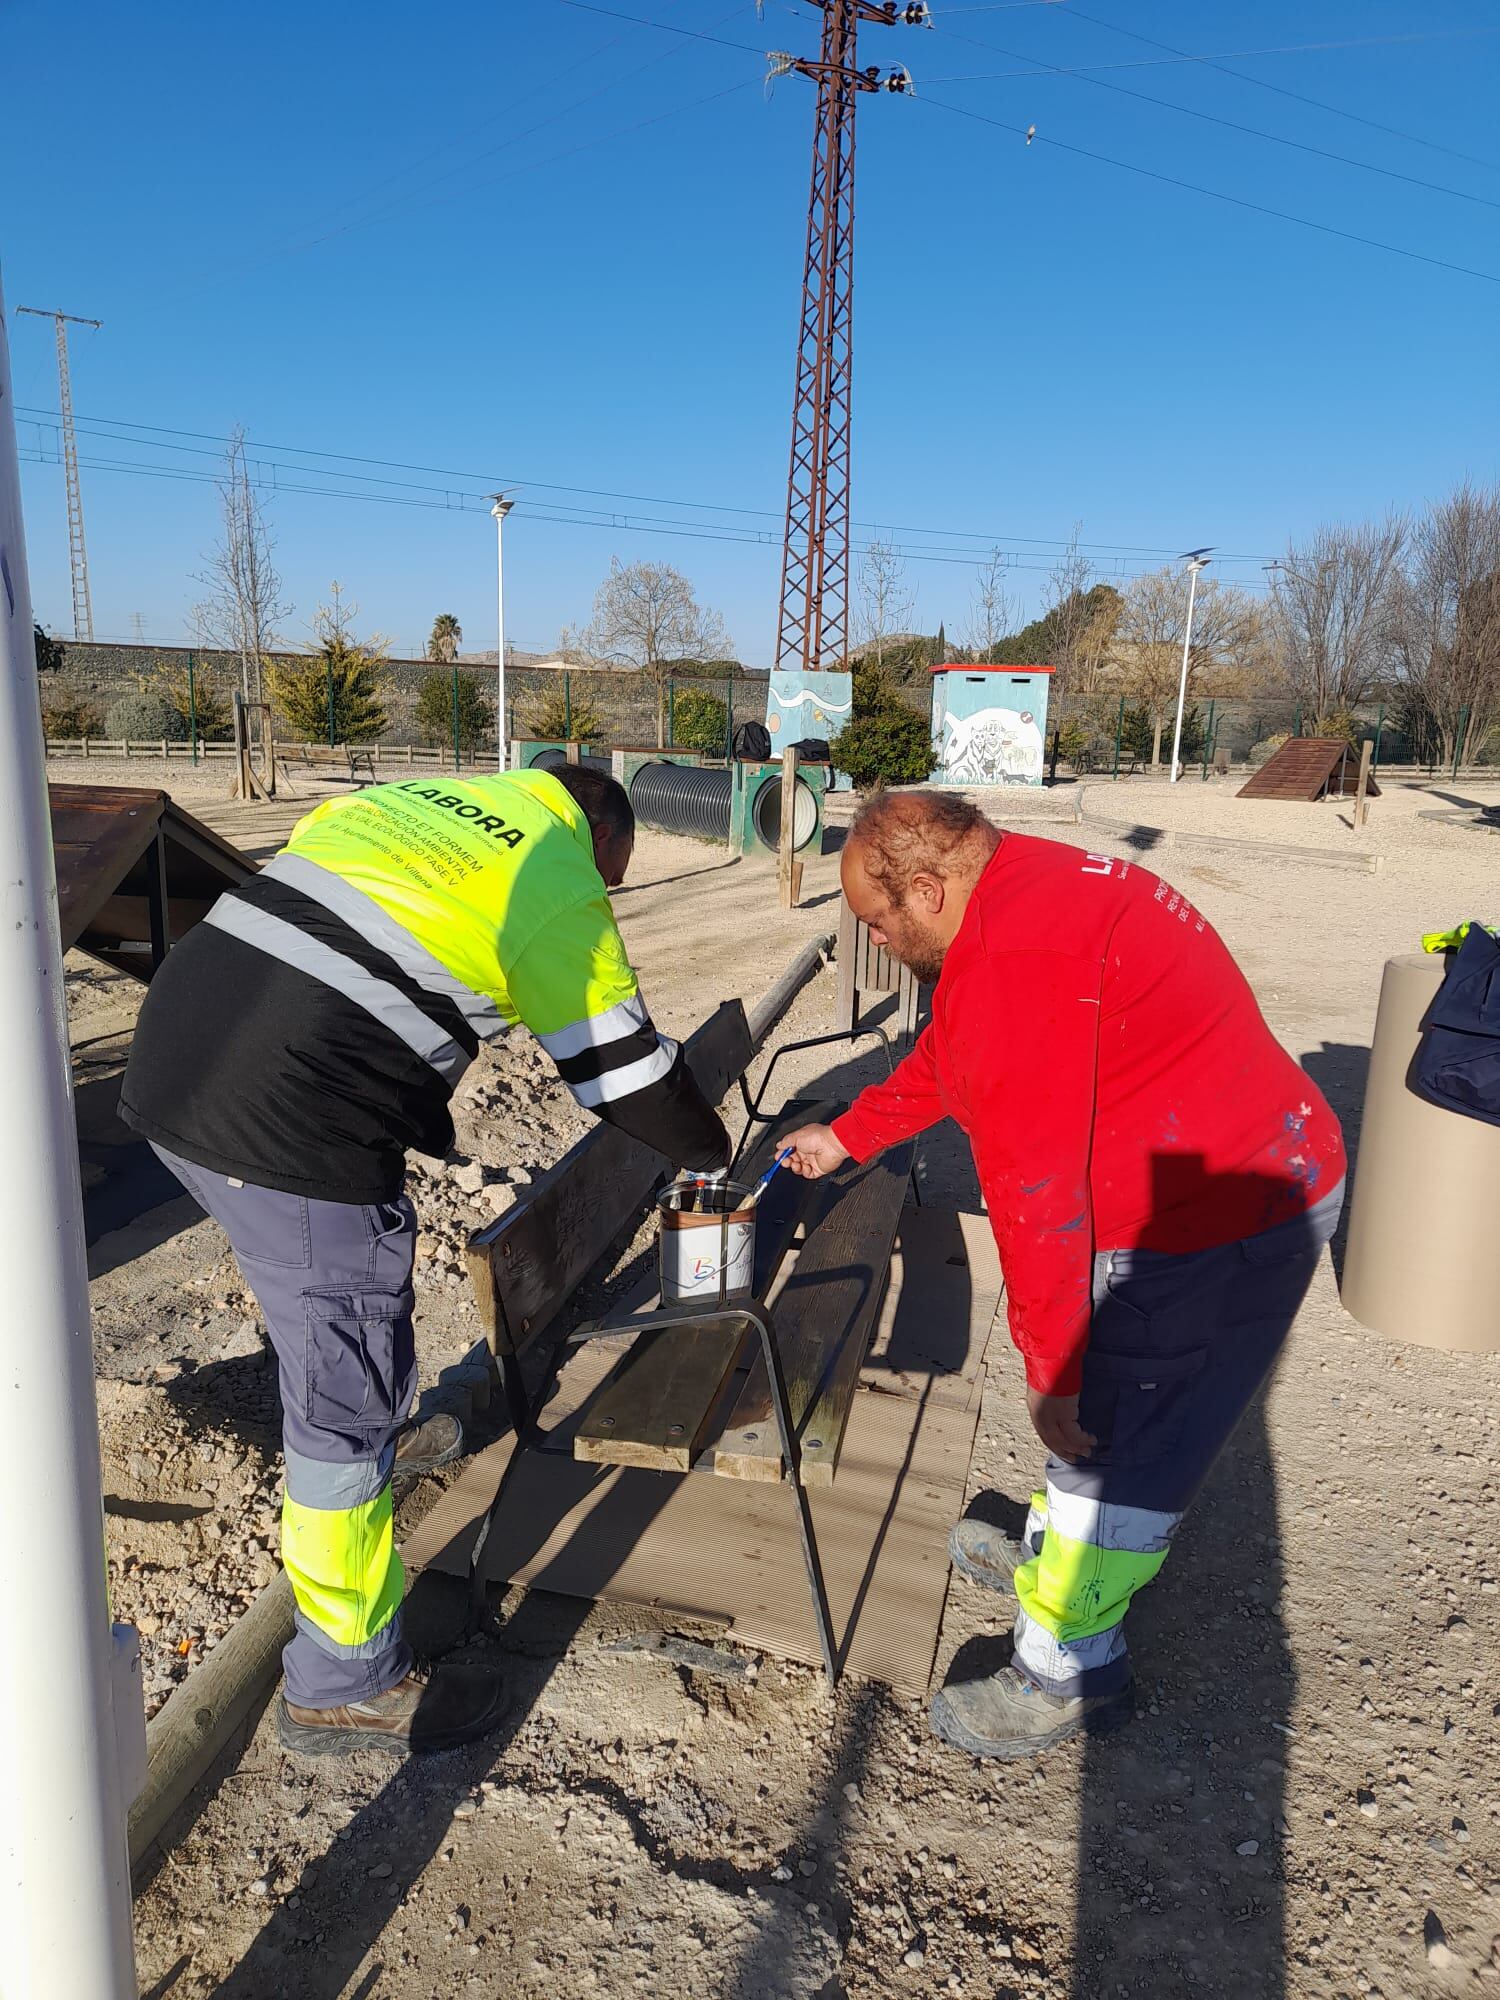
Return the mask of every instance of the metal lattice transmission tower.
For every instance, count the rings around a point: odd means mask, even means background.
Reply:
[[[847,655],[850,581],[850,495],[855,109],[860,92],[911,90],[907,71],[857,67],[857,34],[859,23],[929,25],[928,7],[896,0],[820,0],[823,13],[821,53],[816,61],[776,51],[771,57],[772,76],[796,72],[816,82],[817,94],[802,303],[799,330],[776,658],[777,669],[812,669],[841,663]]]
[[[99,328],[103,322],[53,310],[18,307],[16,311],[54,320],[55,325],[69,539],[74,635],[75,639],[92,641],[94,636],[72,402],[66,328],[68,322]]]

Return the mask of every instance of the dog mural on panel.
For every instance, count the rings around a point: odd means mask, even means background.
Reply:
[[[936,752],[944,781],[979,786],[1042,783],[1044,748],[1042,730],[1033,713],[995,706],[983,708],[968,716],[943,715]]]

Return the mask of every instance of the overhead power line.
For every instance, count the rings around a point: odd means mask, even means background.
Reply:
[[[927,95],[916,95],[917,102],[978,122],[1037,145],[1042,145],[1256,213],[1326,235],[1499,286],[1500,275],[1422,253],[1259,203],[1039,133]]]
[[[454,499],[489,498],[498,487],[512,492],[569,494],[582,499],[623,501],[634,505],[743,516],[750,520],[780,521],[781,510],[527,479],[508,474],[467,470],[246,439],[248,452],[327,461],[339,466],[375,467],[380,472],[409,473],[473,484],[472,492],[459,487],[432,488],[362,473],[323,473],[317,465],[271,466],[288,477],[268,484],[270,491],[325,492],[324,486],[292,486],[291,477],[344,477],[430,496],[423,504],[443,509]],[[79,420],[80,434],[104,442],[164,450],[219,461],[226,441],[215,434],[87,415]],[[1072,547],[1072,538],[1038,536],[1009,531],[942,528],[909,522],[862,520],[854,525],[877,537],[896,534],[956,541],[986,553],[994,547],[1027,546],[1025,553]],[[1179,545],[1139,545],[1079,540],[1077,547],[1106,555],[1176,556]],[[55,428],[59,413],[34,406],[17,406],[18,420]],[[163,472],[176,471],[213,483],[223,475],[214,468],[140,468]],[[1220,553],[1218,561],[1258,565],[1266,560],[1263,555]],[[156,437],[193,440],[190,444],[154,445]],[[652,517],[644,517],[643,525],[664,525]],[[349,494],[337,497],[387,497]],[[609,510],[591,509],[596,516]]]
[[[674,526],[596,509],[592,514],[542,511],[534,505],[528,509],[528,519],[544,525],[559,525],[771,549],[780,545],[781,535],[772,529]],[[252,477],[251,483],[273,494],[290,494],[480,516],[489,513],[493,495],[464,493],[430,501],[407,495],[349,491],[283,481],[266,485]],[[942,552],[908,544],[867,541],[851,544],[853,554],[866,554],[874,546],[889,547],[908,561],[971,569],[991,558],[991,546],[956,552]],[[96,472],[201,484],[215,484],[215,474],[204,469],[151,467],[129,462],[84,457],[79,463]],[[1147,567],[1122,556],[1100,556],[1092,565],[1092,582],[1125,582],[1145,572]],[[1008,571],[1052,576],[1055,565],[1045,561],[1025,561],[1006,553],[1002,566]],[[23,447],[18,455],[25,462],[54,464],[57,459],[36,449]],[[1239,588],[1257,592],[1270,588],[1263,579],[1236,580]]]
[[[645,127],[698,108],[747,85],[739,85],[676,105],[606,132],[593,132],[574,145],[539,159],[530,159],[486,180],[470,183],[424,202],[417,198],[472,170],[572,114],[679,52],[675,46],[658,52],[551,111],[528,127],[510,131],[506,137],[415,185],[398,192],[371,210],[284,244],[223,275],[238,275],[285,254],[299,254],[403,212],[414,214],[521,174],[548,167],[581,151],[629,135]],[[582,65],[576,62],[525,92],[507,107],[507,114]],[[581,60],[586,62],[625,39],[617,35]],[[401,175],[391,176],[367,192],[372,195]],[[402,171],[403,175],[437,154],[430,154]],[[743,0],[739,0],[722,19],[741,11]],[[762,53],[745,45],[753,55]]]
[[[1382,133],[1492,171],[1500,171],[1500,164],[1433,140],[1423,135],[1389,125],[1241,71],[1224,69],[1223,73],[1258,88]],[[1183,52],[1155,38],[1080,11],[1070,4],[1066,10],[1068,16],[1135,42],[1180,56]],[[1418,39],[1448,38],[1462,35],[1495,33],[1493,29],[1435,31]],[[1203,58],[1209,67],[1223,67],[1221,58]]]
[[[766,51],[756,45],[734,41],[709,33],[624,12],[598,4],[593,0],[557,0],[557,4],[638,26],[653,29],[681,37],[741,51],[763,58]]]
[[[1044,63],[1029,73],[1038,77],[1065,76],[1184,117],[1188,117],[1270,143],[1457,200],[1500,210],[1500,201],[1427,180],[1250,125],[1208,111],[1162,99],[1080,68],[1066,69]],[[1014,60],[1027,60],[1020,53],[980,39],[948,32],[951,39],[971,46],[992,49]],[[923,79],[925,83],[966,82],[988,80],[977,76]]]

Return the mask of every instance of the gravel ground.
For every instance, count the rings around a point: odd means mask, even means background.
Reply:
[[[499,1636],[476,1644],[508,1677],[512,1710],[494,1741],[404,1770],[370,1760],[312,1768],[282,1757],[266,1719],[141,1889],[136,1920],[144,1986],[174,1996],[632,1995],[678,1984],[700,1995],[815,2000],[894,1994],[1240,1996],[1253,2000],[1449,1995],[1500,1980],[1500,1603],[1493,1434],[1500,1356],[1451,1356],[1370,1336],[1344,1314],[1325,1265],[1266,1401],[1247,1420],[1132,1623],[1142,1711],[1129,1731],[1027,1768],[977,1765],[929,1737],[921,1705],[851,1681],[831,1701],[814,1674],[766,1661],[753,1681],[693,1675],[600,1648],[650,1615],[510,1591]],[[157,1214],[93,1245],[112,1573],[121,1614],[161,1620],[147,1642],[157,1692],[211,1642],[272,1562],[274,1405],[257,1322],[211,1225]],[[1486,836],[1420,821],[1399,787],[1371,813],[1386,872],[1339,875],[1284,859],[1169,849],[1159,865],[1220,927],[1250,973],[1271,1023],[1355,1129],[1382,961],[1433,927],[1494,910],[1498,874]],[[832,861],[809,867],[806,911],[781,913],[764,864],[725,868],[711,850],[655,837],[618,908],[649,997],[669,1025],[684,1027],[723,992],[764,992],[799,939],[831,926]],[[474,1071],[453,1158],[412,1181],[424,1233],[419,1325],[424,1375],[462,1355],[478,1328],[452,1264],[464,1231],[570,1142],[577,1117],[519,1036]],[[1088,786],[1089,814],[1118,799],[1121,827],[1052,825],[1068,794],[985,795],[997,818],[1153,865],[1140,831],[1173,826],[1271,838],[1222,787]],[[994,1351],[968,1504],[1014,1520],[1038,1470],[1012,1355],[1001,1337]],[[945,1613],[938,1669],[981,1670],[997,1658],[1007,1622],[1004,1602],[955,1583]],[[929,1198],[974,1199],[962,1151],[945,1130],[927,1144]],[[1335,807],[1284,807],[1297,845],[1352,843]],[[816,1033],[830,1018],[832,974],[808,989],[781,1033]],[[75,1032],[128,1003],[113,992],[75,999]],[[83,1050],[106,1090],[113,1041]]]

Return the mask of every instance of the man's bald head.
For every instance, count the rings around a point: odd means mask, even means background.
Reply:
[[[980,811],[960,794],[933,791],[881,792],[870,798],[855,816],[844,852],[840,871],[845,895],[855,913],[889,949],[925,983],[937,980],[947,948],[960,926],[974,888],[1002,836]]]

